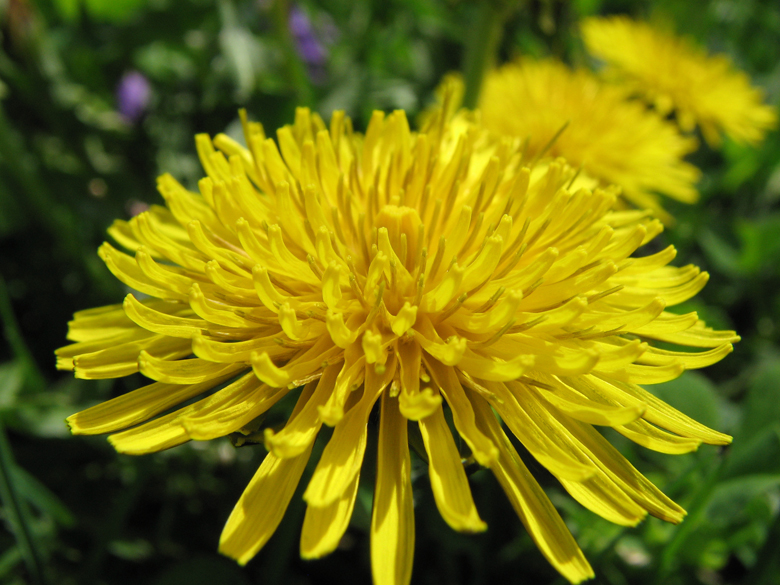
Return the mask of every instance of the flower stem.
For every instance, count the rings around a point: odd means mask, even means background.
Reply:
[[[0,501],[8,519],[21,554],[33,583],[42,585],[45,581],[39,554],[36,548],[29,520],[29,513],[19,495],[14,479],[15,464],[10,445],[7,439],[3,424],[0,419]]]
[[[673,537],[667,544],[661,554],[658,572],[658,585],[665,584],[675,569],[678,552],[692,532],[699,526],[709,504],[713,493],[717,486],[724,468],[726,459],[720,456],[716,456],[706,478],[697,491],[688,512],[688,516],[678,529],[677,528]],[[704,460],[705,464],[709,462],[708,458]]]
[[[763,545],[758,554],[756,562],[751,569],[742,582],[743,585],[760,585],[763,583],[769,583],[773,575],[776,575],[778,570],[780,554],[776,543],[780,537],[780,514],[777,514],[769,528]]]
[[[2,331],[14,355],[15,360],[21,365],[24,376],[24,383],[28,388],[40,391],[45,387],[45,381],[25,341],[13,311],[11,301],[4,278],[0,273],[0,320],[3,324]]]
[[[495,66],[497,54],[503,34],[503,29],[507,11],[501,10],[489,0],[481,0],[477,9],[476,21],[467,38],[464,62],[464,70],[465,92],[463,106],[472,109],[477,105],[480,91],[485,73],[491,68]]]

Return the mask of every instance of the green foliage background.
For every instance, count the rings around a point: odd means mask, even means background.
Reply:
[[[479,3],[454,0],[301,0],[298,5],[329,44],[322,82],[312,82],[287,27],[286,0],[1,0],[0,15],[0,306],[5,342],[0,345],[0,492],[3,504],[0,531],[0,583],[201,585],[216,584],[370,582],[368,540],[373,462],[368,458],[352,524],[339,551],[321,561],[303,562],[296,553],[304,503],[297,496],[275,537],[245,569],[215,553],[223,522],[265,453],[262,445],[236,449],[226,440],[191,444],[140,459],[116,454],[102,437],[71,437],[63,421],[67,415],[142,384],[140,378],[86,382],[55,371],[52,351],[65,342],[66,322],[75,310],[117,302],[126,293],[94,253],[113,217],[127,217],[137,205],[163,202],[154,189],[155,176],[166,170],[190,186],[201,176],[192,140],[196,132],[238,131],[237,108],[243,106],[271,132],[293,118],[295,105],[309,105],[328,118],[332,109],[345,109],[361,130],[373,109],[406,108],[412,119],[428,102],[442,74],[461,67]],[[735,436],[732,448],[707,447],[685,457],[661,455],[639,448],[612,432],[608,437],[644,472],[690,512],[677,528],[652,518],[633,530],[614,526],[578,506],[539,465],[529,463],[570,526],[596,571],[598,584],[780,584],[780,135],[776,131],[757,149],[728,143],[722,153],[704,147],[691,159],[704,170],[697,206],[668,205],[678,223],[661,237],[679,248],[678,264],[696,263],[711,273],[711,282],[685,309],[696,310],[714,327],[735,329],[744,337],[731,356],[717,365],[652,390],[697,420]],[[525,2],[506,25],[499,57],[554,54],[576,64],[588,63],[575,30],[581,16],[618,12],[669,22],[713,51],[728,53],[777,104],[780,99],[780,7],[775,0],[715,0],[705,1],[554,0]],[[454,534],[438,516],[422,464],[415,467],[416,557],[413,584],[564,583],[534,547],[490,474],[478,470],[471,476],[476,503],[490,530],[477,536]],[[114,91],[122,74],[139,70],[152,84],[151,100],[142,120],[130,124],[117,114]]]

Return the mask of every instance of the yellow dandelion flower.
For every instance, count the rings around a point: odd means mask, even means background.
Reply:
[[[495,133],[520,137],[527,141],[527,152],[530,157],[539,157],[546,153],[554,157],[564,157],[571,165],[582,168],[583,173],[605,184],[620,185],[626,198],[640,208],[651,208],[668,221],[669,217],[661,208],[656,192],[684,202],[693,202],[699,196],[694,186],[700,175],[697,168],[682,159],[696,148],[695,140],[682,137],[674,125],[665,121],[638,102],[627,100],[623,90],[602,83],[591,73],[585,70],[573,70],[557,60],[524,60],[504,66],[487,74],[479,103],[484,125]]]
[[[604,18],[588,18],[580,25],[587,51],[608,64],[606,74],[621,81],[631,90],[642,96],[664,116],[675,111],[680,128],[690,133],[698,124],[707,142],[715,147],[721,144],[721,133],[738,142],[752,144],[760,142],[766,132],[776,126],[777,116],[775,108],[764,104],[763,90],[752,86],[747,75],[735,69],[730,59],[724,55],[709,56],[704,50],[685,39],[622,16]]]
[[[197,148],[207,175],[192,193],[166,174],[158,182],[167,204],[113,225],[109,232],[131,255],[104,243],[99,253],[111,271],[138,294],[128,294],[123,303],[76,313],[68,334],[74,343],[57,351],[58,366],[82,378],[110,378],[141,372],[153,383],[69,417],[74,434],[111,433],[109,440],[120,453],[142,454],[237,432],[256,432],[256,419],[291,391],[298,401],[284,428],[260,433],[269,452],[230,515],[220,541],[221,552],[245,564],[262,548],[279,524],[305,468],[322,425],[334,427],[303,496],[307,504],[300,543],[303,558],[317,558],[335,550],[350,520],[367,443],[369,413],[379,404],[378,461],[370,534],[372,570],[375,584],[409,583],[414,549],[414,517],[407,425],[418,424],[427,454],[432,492],[441,515],[455,531],[476,532],[487,529],[476,509],[445,409],[476,462],[492,470],[541,552],[573,584],[593,576],[592,570],[564,523],[507,438],[507,427],[579,502],[611,521],[633,526],[648,514],[679,523],[685,512],[630,465],[591,425],[606,425],[649,448],[668,453],[692,452],[700,443],[727,444],[730,438],[685,417],[637,385],[674,379],[685,369],[707,366],[730,353],[735,334],[710,330],[694,314],[674,315],[665,308],[694,296],[708,278],[695,267],[671,268],[673,248],[635,259],[630,254],[661,231],[661,223],[637,211],[612,212],[615,190],[567,190],[574,172],[561,161],[533,171],[524,166],[516,141],[491,142],[479,128],[452,131],[443,115],[433,116],[421,134],[410,132],[404,112],[374,113],[365,136],[353,132],[349,119],[336,112],[328,128],[316,114],[299,108],[294,124],[278,130],[276,141],[265,137],[261,125],[244,121],[247,149],[224,135],[197,137]],[[705,349],[696,353],[657,348],[656,341]],[[157,416],[199,395],[199,400]]]

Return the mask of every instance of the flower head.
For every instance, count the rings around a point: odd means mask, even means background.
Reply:
[[[706,328],[695,314],[675,315],[665,309],[695,295],[708,278],[695,267],[672,268],[673,247],[636,259],[630,255],[662,230],[660,223],[639,211],[612,211],[616,190],[568,190],[574,171],[560,160],[539,168],[526,168],[518,140],[493,140],[479,127],[452,129],[445,114],[432,115],[421,133],[410,132],[404,112],[374,113],[365,135],[354,133],[349,119],[336,112],[328,128],[316,114],[299,108],[294,124],[278,130],[277,141],[266,138],[260,125],[243,120],[248,149],[224,135],[197,137],[198,152],[208,175],[192,193],[166,174],[158,182],[167,204],[113,225],[109,233],[134,256],[104,243],[99,254],[119,280],[146,296],[128,295],[124,303],[77,313],[68,331],[73,344],[57,351],[58,366],[84,378],[112,378],[140,371],[153,383],[68,418],[73,433],[112,433],[108,440],[121,452],[139,454],[256,429],[255,420],[291,391],[298,401],[284,428],[261,433],[269,453],[234,509],[221,536],[220,551],[246,564],[276,529],[300,479],[322,424],[334,427],[303,497],[308,505],[301,537],[301,555],[310,559],[334,551],[346,529],[354,506],[372,409],[379,404],[378,463],[371,527],[371,559],[375,583],[409,583],[414,545],[414,518],[407,425],[418,424],[429,463],[430,482],[441,516],[455,531],[476,532],[486,528],[476,509],[445,410],[476,462],[492,470],[533,539],[554,567],[573,583],[591,577],[593,572],[563,522],[508,440],[506,428],[585,506],[618,524],[633,525],[649,514],[677,523],[685,512],[631,466],[591,425],[606,425],[649,448],[668,453],[693,451],[701,443],[726,444],[730,438],[694,422],[637,385],[662,382],[725,357],[738,337]],[[656,341],[704,349],[693,352],[656,348]],[[199,395],[201,399],[162,416],[157,415]]]
[[[489,73],[486,77],[480,101],[483,122],[487,128],[500,134],[520,137],[527,141],[527,153],[531,158],[546,155],[564,157],[569,163],[604,185],[614,184],[621,186],[625,197],[640,208],[653,208],[660,216],[666,216],[657,199],[658,193],[686,202],[694,202],[698,195],[694,185],[700,174],[697,168],[682,159],[696,147],[695,140],[681,136],[673,124],[667,122],[638,102],[628,100],[623,90],[603,83],[585,69],[572,70],[561,62],[551,59],[537,61],[528,59],[506,65]]]
[[[738,142],[754,144],[761,141],[766,131],[775,127],[778,118],[775,108],[763,104],[764,96],[761,90],[752,86],[746,74],[735,69],[727,55],[708,56],[702,49],[685,39],[622,16],[604,18],[588,18],[580,25],[587,50],[596,57],[606,62],[608,75],[621,81],[631,90],[642,96],[664,116],[674,111],[681,128],[688,133],[698,125],[708,143],[713,146],[719,146],[722,133]]]

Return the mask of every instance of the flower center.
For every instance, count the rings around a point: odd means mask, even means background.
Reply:
[[[380,233],[380,238],[385,238],[381,234],[382,230],[386,230],[386,236],[389,243],[402,265],[410,271],[413,267],[413,259],[410,252],[418,249],[420,230],[422,223],[417,211],[411,207],[391,205],[386,205],[379,212],[374,222]]]

